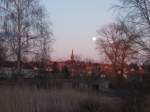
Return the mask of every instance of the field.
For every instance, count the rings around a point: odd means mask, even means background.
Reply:
[[[70,89],[40,89],[29,87],[11,86],[2,86],[0,89],[0,112],[119,112],[122,107],[122,100],[119,98],[106,96],[99,93],[92,92],[86,91],[82,91]]]
[[[141,94],[136,94],[138,93],[134,86],[129,89],[122,91],[120,90],[124,90],[120,88],[118,89],[111,89],[109,88],[105,89],[101,89],[104,91],[98,91],[95,87],[93,88],[87,88],[87,87],[86,83],[82,83],[85,81],[79,80],[78,79],[79,84],[77,82],[78,88],[74,87],[72,87],[70,81],[74,82],[76,80],[71,80],[68,82],[67,80],[59,79],[25,79],[17,80],[11,79],[13,80],[0,80],[0,112],[150,112],[150,106],[149,108],[150,100],[150,95],[139,92]],[[89,85],[89,83],[94,84],[93,81],[87,81]],[[127,93],[129,92],[130,94]]]

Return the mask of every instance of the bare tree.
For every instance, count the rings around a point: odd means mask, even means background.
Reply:
[[[149,54],[148,55],[150,54],[150,0],[118,0],[119,2],[119,12],[121,8],[126,13],[123,13],[123,15],[125,14],[125,18],[130,24],[134,24],[134,26],[138,29],[141,34],[143,34],[140,39],[141,40],[137,42],[143,49],[145,51]]]
[[[15,58],[16,56],[17,62],[17,68],[20,73],[21,69],[21,64],[23,55],[30,55],[30,57],[33,52],[35,55],[38,50],[39,52],[39,47],[42,39],[46,37],[47,37],[48,41],[51,40],[51,34],[52,34],[48,27],[47,22],[45,18],[46,17],[46,13],[44,12],[44,8],[40,5],[40,1],[38,0],[0,0],[0,16],[1,21],[0,26],[0,37],[7,43],[8,43],[9,50],[9,54],[12,56],[13,54]]]
[[[112,65],[112,67],[113,71],[116,75],[118,67],[123,73],[123,70],[128,61],[132,58],[133,58],[134,54],[138,53],[137,52],[137,49],[134,48],[136,48],[135,43],[136,38],[137,38],[140,36],[134,32],[132,28],[130,28],[122,22],[119,23],[114,23],[107,26],[98,31],[98,33],[102,37],[97,40],[97,49],[101,52],[99,53],[103,52],[105,55],[110,61]]]
[[[1,41],[0,42],[0,67],[2,67],[4,61],[5,63],[6,58],[6,54],[7,50]]]
[[[74,60],[78,63],[83,61],[83,59],[82,55],[75,54],[77,55],[74,56]]]
[[[92,58],[88,57],[87,56],[84,60],[85,63],[89,63],[90,64],[95,62]]]
[[[48,35],[50,34],[47,34],[47,36],[45,36],[42,38],[41,39],[39,42],[39,46],[38,50],[36,54],[33,58],[34,58],[34,61],[40,62],[44,67],[48,62],[49,60],[50,62],[51,56],[50,58],[50,54],[52,50],[51,46],[52,40],[53,39],[49,39]]]

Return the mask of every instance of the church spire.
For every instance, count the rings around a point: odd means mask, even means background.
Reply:
[[[71,59],[71,61],[74,61],[74,53],[72,48]]]

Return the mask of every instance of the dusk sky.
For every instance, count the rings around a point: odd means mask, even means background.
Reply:
[[[96,50],[96,46],[92,38],[93,37],[97,36],[97,34],[96,30],[100,29],[100,28],[109,23],[114,21],[115,15],[113,15],[113,11],[110,10],[110,7],[114,4],[114,0],[43,0],[43,3],[47,10],[50,15],[49,19],[52,23],[53,24],[51,28],[52,28],[54,35],[55,41],[53,45],[52,59],[57,60],[67,60],[71,54],[71,50],[73,49],[75,54],[80,55],[84,58],[91,58],[98,61],[103,61],[101,60],[98,51]]]

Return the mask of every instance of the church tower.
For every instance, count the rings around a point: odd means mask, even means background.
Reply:
[[[74,60],[74,53],[72,49],[71,58],[70,56],[72,63]]]

